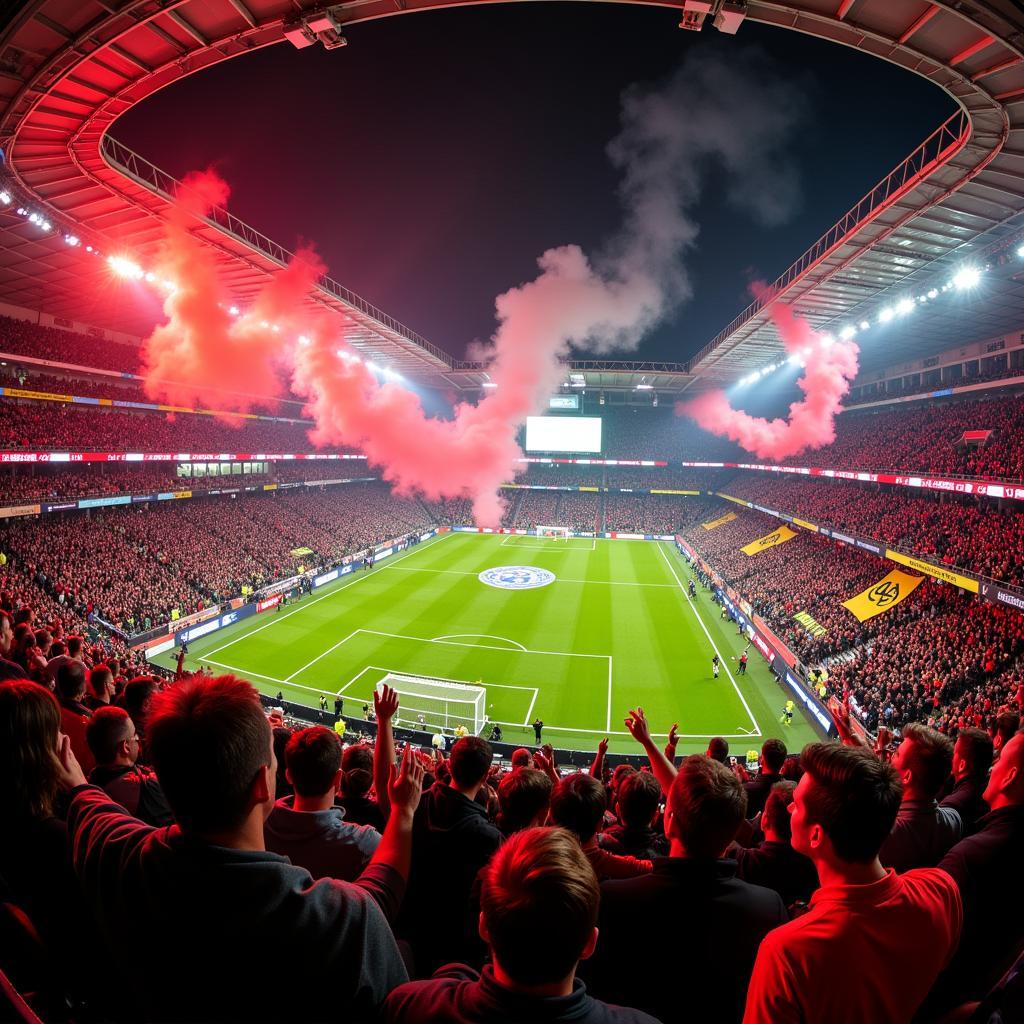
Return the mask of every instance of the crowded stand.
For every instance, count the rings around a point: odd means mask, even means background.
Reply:
[[[50,360],[59,352],[62,361],[79,366],[134,373],[141,372],[141,346],[90,334],[37,324],[24,320],[0,316],[0,352]]]
[[[245,419],[230,424],[210,415],[101,411],[88,407],[58,405],[48,402],[21,402],[0,400],[0,446],[4,449],[104,450],[124,451],[130,444],[133,450],[168,452],[187,450],[207,452],[237,451],[281,453],[308,452],[315,450],[308,436],[309,424]]]
[[[913,375],[909,378],[881,381],[852,387],[847,405],[851,406],[884,399],[926,394],[939,388],[971,386],[998,382],[1004,380],[1024,376],[1024,368],[1018,365],[1004,367],[983,372],[970,372],[961,376],[941,381],[937,379],[929,383],[921,380],[921,374]],[[937,377],[939,371],[929,371]]]
[[[960,500],[949,495],[942,498],[914,497],[896,490],[883,491],[873,487],[841,481],[819,481],[740,474],[721,484],[723,492],[841,529],[847,529],[882,540],[900,550],[1013,585],[1024,585],[1024,512],[1013,506],[1001,509],[995,503],[978,500]]]
[[[650,734],[663,727],[635,708],[624,723],[645,763],[611,770],[600,747],[588,771],[565,771],[552,748],[518,751],[502,766],[483,737],[460,738],[448,753],[397,749],[392,725],[401,700],[388,686],[375,693],[373,742],[347,742],[326,726],[300,727],[263,708],[251,684],[231,676],[128,680],[80,655],[63,659],[44,683],[11,674],[0,685],[0,797],[8,827],[0,837],[0,867],[7,895],[47,958],[18,961],[18,981],[44,1016],[116,1020],[326,1020],[343,1010],[356,1019],[396,1022],[554,1020],[638,1024],[694,1019],[767,1024],[782,1020],[936,1022],[985,998],[1014,961],[1024,936],[1024,905],[1015,879],[1024,823],[1024,734],[971,733],[969,752],[927,726],[907,727],[900,742],[872,750],[839,714],[842,743],[811,743],[794,759],[781,739],[762,743],[758,776],[728,758],[728,743],[713,738],[706,753],[679,758]],[[652,922],[680,922],[699,905],[700,921],[644,943]],[[252,963],[267,961],[288,984],[252,985]],[[145,943],[124,937],[126,919],[146,936]],[[189,950],[187,985],[175,964]]]

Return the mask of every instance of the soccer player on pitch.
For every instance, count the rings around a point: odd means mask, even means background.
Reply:
[[[717,653],[714,653],[712,660],[713,676],[717,679],[719,675],[720,661],[719,657]]]

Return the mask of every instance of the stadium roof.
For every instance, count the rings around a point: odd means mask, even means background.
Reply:
[[[955,6],[918,0],[792,0],[788,2],[709,3],[685,0],[657,5],[681,9],[685,28],[713,22],[734,31],[744,17],[854,47],[926,77],[956,99],[960,110],[792,265],[772,289],[818,326],[837,322],[897,287],[951,272],[963,259],[1015,238],[1024,206],[1024,16],[1012,0],[980,0]],[[451,5],[445,0],[355,0],[327,8],[284,0],[127,0],[115,8],[101,0],[35,0],[24,4],[0,37],[0,137],[15,198],[43,211],[55,226],[145,262],[157,243],[175,181],[106,134],[120,113],[158,89],[210,65],[289,38],[297,45],[338,45],[346,23]],[[158,311],[153,305],[112,286],[100,259],[90,265],[54,231],[46,233],[11,212],[0,213],[0,300],[139,335],[147,334]],[[751,305],[687,364],[585,361],[571,367],[591,388],[634,390],[638,385],[669,393],[726,385],[777,357],[781,348],[760,301]],[[356,346],[420,385],[477,391],[487,378],[479,364],[461,363],[337,283],[325,278],[314,299],[343,319]],[[978,337],[1020,324],[1023,290],[1013,274],[993,275],[984,321],[974,313],[915,320],[915,330],[889,332],[884,351],[888,362]],[[215,252],[225,279],[243,302],[290,256],[286,250],[224,211],[216,211],[197,233]]]

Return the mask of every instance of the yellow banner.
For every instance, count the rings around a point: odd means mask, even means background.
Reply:
[[[731,511],[717,519],[701,524],[704,529],[709,531],[714,529],[736,519],[737,517],[735,513]]]
[[[885,552],[888,559],[909,567],[934,578],[962,588],[973,593],[979,593],[979,582],[947,568],[905,555],[890,549]]]
[[[741,549],[747,556],[752,556],[762,551],[783,543],[797,535],[789,526],[782,526],[777,530],[752,542]]]
[[[880,581],[853,597],[842,603],[859,621],[863,622],[889,610],[910,595],[923,580],[922,576],[913,576],[897,569],[892,571]]]
[[[4,388],[4,396],[56,402],[67,403],[73,402],[73,396],[69,395],[14,388]]]
[[[701,491],[693,490],[661,489],[651,489],[649,493],[654,494],[679,495],[692,496],[699,496]]]
[[[793,522],[794,524],[812,532],[818,532],[818,527],[816,524],[794,517]]]

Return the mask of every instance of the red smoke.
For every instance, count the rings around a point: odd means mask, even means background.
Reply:
[[[733,407],[724,391],[718,390],[704,394],[691,401],[676,403],[676,414],[690,417],[710,433],[732,439],[758,458],[774,461],[831,443],[835,437],[834,419],[841,409],[841,402],[858,370],[859,347],[852,341],[827,341],[814,331],[806,321],[794,314],[790,306],[775,302],[768,309],[788,354],[799,356],[807,367],[797,383],[805,397],[790,405],[788,419],[755,417]]]

